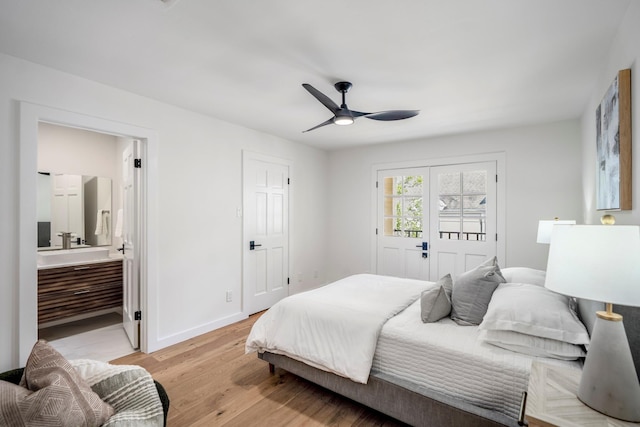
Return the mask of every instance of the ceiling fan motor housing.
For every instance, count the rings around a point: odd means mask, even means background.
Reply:
[[[338,82],[334,84],[335,89],[340,92],[343,93],[347,93],[352,86],[352,83],[344,81],[341,82]]]

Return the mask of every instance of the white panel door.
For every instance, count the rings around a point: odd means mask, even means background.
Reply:
[[[427,243],[428,232],[424,231],[428,224],[428,210],[424,205],[428,200],[428,192],[429,168],[412,168],[408,169],[382,170],[378,172],[378,195],[377,274],[428,280],[430,267],[427,250],[423,250],[423,244]]]
[[[475,267],[490,257],[495,256],[497,251],[497,200],[496,161],[431,167],[430,172],[430,238],[431,280],[435,280],[449,273],[454,277]]]
[[[123,260],[123,326],[133,348],[138,350],[140,335],[140,320],[136,320],[136,312],[140,311],[139,272],[139,249],[137,244],[138,240],[140,210],[138,192],[140,175],[140,169],[135,168],[135,159],[139,158],[140,142],[136,140],[131,140],[123,152],[122,178],[123,202],[122,213],[116,213],[116,223],[119,216],[122,220],[121,230],[116,229],[116,233],[120,232],[122,241]]]
[[[278,301],[288,295],[289,267],[289,165],[283,160],[252,153],[244,153],[243,166],[243,208],[244,214],[243,235],[243,311],[247,314],[252,314],[270,307]]]
[[[62,247],[62,240],[60,233],[69,231],[68,216],[68,206],[66,194],[66,179],[64,174],[54,174],[51,181],[52,189],[51,195],[52,199],[51,206],[51,224],[50,233],[51,231],[50,241],[52,247]]]
[[[82,175],[56,174],[52,174],[52,206],[51,229],[51,246],[62,246],[62,238],[58,235],[62,232],[71,232],[73,240],[79,238],[83,240],[85,235],[84,230],[84,209],[82,179]]]
[[[69,231],[72,231],[72,240],[80,239],[81,241],[84,240],[85,233],[84,226],[84,196],[82,179],[82,175],[66,175],[67,192],[68,218]]]

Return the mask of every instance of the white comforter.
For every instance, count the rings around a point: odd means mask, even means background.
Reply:
[[[366,383],[370,372],[377,341],[381,328],[387,320],[403,310],[420,297],[421,292],[434,284],[430,282],[367,274],[361,274],[348,277],[317,289],[288,297],[277,303],[256,321],[246,343],[246,352],[265,351],[285,355],[313,366],[351,379],[357,382]]]

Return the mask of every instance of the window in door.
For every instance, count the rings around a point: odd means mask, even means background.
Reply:
[[[383,211],[384,209],[383,218],[384,223],[383,230],[384,236],[422,238],[423,234],[423,175],[400,175],[398,176],[391,176],[383,178],[383,194],[384,200]]]
[[[438,231],[440,239],[451,240],[486,241],[486,213],[487,191],[487,170],[472,170],[469,171],[438,173]]]

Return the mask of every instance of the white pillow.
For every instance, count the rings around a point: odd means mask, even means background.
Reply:
[[[544,286],[545,282],[546,274],[545,270],[539,270],[526,267],[508,267],[501,270],[503,276],[508,283],[520,283],[531,284],[540,286]]]
[[[570,301],[568,297],[553,292],[543,287],[530,284],[505,283],[499,285],[493,294],[482,323],[478,327],[482,330],[499,330],[514,331],[530,335],[562,341],[574,344],[589,344],[589,336],[585,327],[570,307]]]
[[[532,356],[553,358],[563,360],[575,360],[581,357],[585,357],[586,353],[582,346],[568,343],[561,341],[543,338],[512,331],[494,330],[481,330],[479,335],[480,339],[492,345],[516,352]]]

